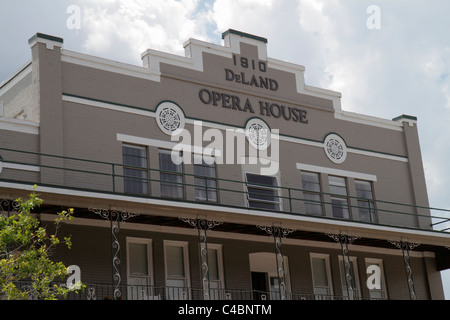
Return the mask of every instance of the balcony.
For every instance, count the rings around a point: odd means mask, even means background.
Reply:
[[[253,181],[241,181],[221,178],[219,169],[218,177],[204,176],[197,174],[151,168],[136,167],[115,163],[37,153],[4,148],[0,148],[0,185],[5,188],[14,186],[19,189],[24,185],[36,185],[49,188],[64,189],[68,191],[125,196],[137,199],[160,199],[170,201],[181,206],[185,203],[192,203],[200,206],[204,205],[210,208],[230,208],[270,212],[292,216],[314,217],[326,223],[345,220],[367,225],[385,226],[444,233],[450,233],[450,210],[445,209],[417,206],[378,199],[361,198],[338,194],[316,192],[317,198],[305,197],[312,192],[300,188],[270,185]],[[337,208],[344,208],[350,213],[340,217],[328,213]],[[319,216],[308,211],[308,207],[321,207],[323,213]],[[126,191],[127,182],[139,187],[131,191]],[[177,192],[168,193],[171,188]],[[138,176],[129,172],[139,172]],[[334,199],[340,199],[339,204]]]
[[[200,301],[204,300],[223,301],[227,300],[244,301],[274,301],[281,300],[279,291],[269,291],[265,292],[254,290],[224,289],[210,289],[208,298],[205,298],[202,288],[184,287],[152,286],[132,285],[120,285],[121,296],[115,299],[114,294],[115,288],[110,284],[99,284],[87,283],[84,290],[79,290],[78,293],[74,292],[70,292],[67,297],[57,297],[58,299],[73,300],[132,300],[159,301],[163,300],[168,301]],[[330,295],[309,293],[291,292],[287,292],[285,300],[348,300],[348,297],[339,295]],[[17,286],[25,290],[30,286],[25,282],[20,282]],[[37,296],[30,291],[28,298],[30,300],[38,300]],[[353,300],[363,300],[357,297]],[[386,300],[384,299],[369,299],[372,300]]]

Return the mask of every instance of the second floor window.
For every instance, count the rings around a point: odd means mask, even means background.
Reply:
[[[217,202],[217,191],[216,170],[215,161],[210,164],[206,163],[203,158],[196,155],[194,155],[195,192],[196,200],[200,201]]]
[[[181,199],[184,198],[183,177],[183,167],[181,163],[177,164],[172,161],[172,155],[170,150],[159,150],[160,181],[161,189],[161,196],[164,197]]]
[[[259,208],[273,210],[280,210],[280,200],[278,192],[278,183],[276,177],[248,173],[246,174],[247,186],[247,196],[249,207],[255,208]]]
[[[356,193],[358,206],[359,217],[361,221],[370,222],[372,223],[375,222],[375,203],[373,199],[372,185],[370,181],[355,180]]]
[[[123,163],[124,187],[124,193],[139,194],[148,194],[147,168],[147,152],[146,148],[138,146],[126,145],[122,145]]]
[[[349,219],[349,212],[347,192],[346,179],[342,177],[329,176],[329,184],[331,196],[330,199],[331,199],[332,211],[334,217],[338,218]]]
[[[301,174],[303,193],[305,201],[305,212],[308,214],[318,215],[322,215],[322,210],[321,197],[320,193],[321,191],[319,175],[318,173],[306,172],[302,172]]]

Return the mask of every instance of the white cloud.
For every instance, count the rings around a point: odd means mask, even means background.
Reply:
[[[450,91],[449,84],[444,84],[442,88],[442,92],[444,96],[446,103],[445,102],[445,107],[448,109],[450,109]]]
[[[204,26],[208,21],[208,17],[202,12],[197,10],[200,0],[154,0],[150,1],[140,0],[110,0],[106,2],[102,0],[83,0],[83,24],[87,37],[83,47],[87,52],[98,55],[117,58],[121,57],[127,61],[140,62],[140,54],[149,48],[179,54],[183,54],[183,43],[190,37],[207,40]]]

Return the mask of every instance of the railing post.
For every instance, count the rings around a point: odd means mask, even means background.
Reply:
[[[416,300],[417,298],[415,290],[415,286],[413,276],[411,264],[409,251],[421,244],[417,243],[411,243],[403,241],[397,241],[389,240],[387,241],[394,245],[399,249],[401,249],[402,253],[407,281],[408,288],[409,294],[411,300]]]
[[[281,300],[287,300],[287,290],[286,285],[285,274],[284,257],[282,249],[282,238],[295,231],[295,229],[289,228],[283,228],[274,226],[270,227],[257,225],[257,227],[262,230],[263,230],[274,238],[275,250],[276,265],[279,285],[279,292]]]
[[[355,236],[350,236],[342,234],[326,234],[330,237],[335,241],[340,243],[343,259],[344,273],[346,284],[347,291],[347,295],[349,300],[354,300],[355,298],[354,293],[354,289],[352,283],[351,267],[351,263],[349,254],[348,245],[354,242],[354,240],[360,238]]]
[[[113,210],[107,210],[101,209],[89,208],[89,211],[93,212],[99,215],[110,222],[111,233],[112,267],[112,284],[114,292],[113,294],[115,299],[120,299],[122,296],[121,287],[120,289],[122,277],[121,273],[120,238],[120,222],[139,215],[138,213],[120,212]]]
[[[115,181],[115,165],[113,162],[112,167],[112,176],[113,190],[114,194],[116,192]]]
[[[197,229],[198,233],[199,256],[200,260],[200,268],[203,300],[210,300],[210,292],[209,269],[208,255],[207,240],[207,230],[210,230],[216,226],[222,224],[222,222],[210,221],[205,219],[183,218],[179,218],[180,220],[189,224],[196,229]]]
[[[290,209],[290,213],[291,213],[293,212],[292,207],[292,201],[291,192],[291,188],[288,188],[289,205]]]

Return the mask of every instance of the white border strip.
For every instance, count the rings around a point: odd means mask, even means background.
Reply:
[[[39,123],[37,122],[28,121],[8,118],[2,117],[0,117],[0,130],[3,130],[12,131],[30,134],[37,135],[39,134]]]
[[[197,236],[197,232],[193,229],[154,225],[140,224],[128,222],[124,222],[120,228],[133,231],[142,231],[187,236]],[[227,239],[241,241],[250,241],[273,244],[273,240],[265,236],[253,235],[210,230],[207,237],[214,239],[214,244],[220,239]],[[331,250],[340,249],[340,245],[337,243],[313,241],[314,240],[294,239],[287,238],[283,240],[283,244],[303,247],[329,249]],[[371,247],[352,244],[352,251],[356,251],[373,254],[381,254],[397,256],[403,255],[399,249]],[[77,218],[70,221],[66,221],[65,224],[77,226],[84,226],[105,228],[109,228],[110,224],[105,220],[95,220],[87,218]],[[428,257],[435,258],[434,252],[411,251],[410,254],[413,257]],[[50,214],[42,213],[40,215],[41,221],[54,221],[54,215]]]
[[[196,209],[200,211],[211,211],[227,213],[235,213],[243,216],[257,218],[269,218],[289,222],[289,221],[319,223],[341,228],[345,228],[354,227],[363,230],[369,230],[390,232],[394,235],[400,235],[404,238],[405,235],[411,235],[411,239],[421,236],[433,237],[437,239],[450,240],[450,233],[435,233],[422,230],[411,230],[393,226],[368,225],[354,221],[323,219],[317,217],[294,215],[278,213],[275,216],[273,212],[218,206],[185,202],[180,203],[175,201],[166,200],[151,198],[142,198],[129,196],[115,195],[98,192],[92,192],[60,188],[46,187],[39,187],[37,192],[44,193],[49,193],[74,197],[77,196],[87,198],[124,201],[144,204],[166,206],[175,210],[180,207],[187,209]],[[0,187],[30,191],[34,191],[34,186],[0,181]]]
[[[364,115],[346,111],[334,112],[335,119],[352,122],[367,125],[388,129],[400,132],[404,131],[403,130],[403,126],[401,123],[371,116]]]
[[[5,93],[13,87],[19,82],[32,72],[32,65],[31,61],[30,61],[16,73],[9,78],[4,81],[0,84],[0,96],[4,95]]]
[[[106,71],[121,74],[128,76],[159,82],[160,80],[160,76],[153,73],[148,69],[143,67],[133,65],[97,57],[75,52],[62,49],[61,61],[64,62],[75,64]]]
[[[356,149],[352,148],[348,148],[346,152],[356,154],[362,155],[390,160],[402,162],[407,163],[409,162],[408,158],[392,155],[391,155],[369,151]]]
[[[181,148],[186,151],[198,154],[206,154],[208,155],[213,154],[218,157],[221,157],[221,151],[216,149],[206,148],[195,146],[187,145],[179,143],[165,141],[140,137],[128,135],[117,133],[117,140],[121,142],[129,143],[134,144],[145,146],[151,146],[160,148],[173,150],[176,146]]]
[[[113,104],[105,102],[97,101],[83,98],[64,95],[62,97],[62,101],[68,102],[85,105],[95,107],[116,111],[139,115],[146,116],[154,118],[156,114],[152,111],[142,110]]]
[[[155,112],[137,109],[129,107],[116,105],[110,103],[98,101],[82,98],[63,95],[62,99],[66,102],[70,102],[80,104],[128,113],[156,118]],[[350,153],[373,157],[390,160],[404,162],[408,162],[408,159],[400,156],[391,155],[370,151],[348,148],[348,152]],[[322,148],[323,148],[323,143],[294,137],[279,135],[279,140],[299,144]],[[205,126],[222,130],[233,129],[237,128],[230,125],[219,124],[202,120],[201,121]],[[186,123],[193,124],[198,120],[186,119]]]
[[[347,177],[364,180],[377,182],[377,176],[375,175],[356,172],[337,169],[326,167],[322,167],[318,166],[299,163],[296,163],[296,168],[300,170],[315,172],[323,173],[327,174]]]
[[[40,167],[36,166],[27,165],[4,162],[0,161],[0,174],[2,171],[2,169],[11,169],[24,171],[39,172],[40,172]]]

